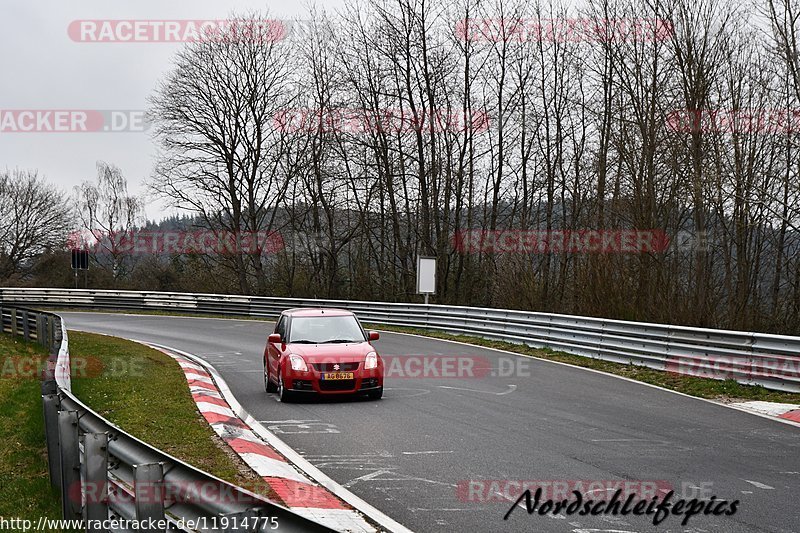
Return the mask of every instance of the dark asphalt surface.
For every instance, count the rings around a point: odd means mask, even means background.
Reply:
[[[523,365],[515,375],[435,379],[388,379],[382,401],[312,401],[285,405],[263,391],[261,360],[266,337],[274,324],[250,321],[90,313],[61,313],[70,329],[92,331],[163,344],[200,356],[219,370],[244,408],[329,476],[410,529],[421,532],[547,531],[582,533],[655,531],[690,532],[800,531],[800,428],[612,377],[542,361],[518,358],[487,349],[386,332],[374,343],[380,354],[473,355],[489,361],[496,374],[510,362]],[[688,499],[696,495],[741,502],[735,516],[695,516],[683,527],[680,518],[672,515],[655,528],[650,516],[529,515],[518,507],[507,522],[502,519],[511,503],[464,501],[457,493],[458,484],[471,480],[621,480],[665,481]]]

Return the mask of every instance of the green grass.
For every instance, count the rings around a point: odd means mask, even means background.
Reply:
[[[113,337],[70,331],[69,337],[73,376],[73,392],[95,410],[131,434],[178,458],[221,478],[269,496],[273,496],[260,478],[221,441],[197,410],[182,371],[176,362],[164,354],[139,344]],[[51,488],[48,473],[42,405],[38,369],[43,368],[48,353],[35,343],[28,343],[6,334],[0,334],[0,475],[0,517],[37,521],[40,516],[59,520],[61,513],[59,491]]]
[[[744,385],[732,380],[720,380],[682,375],[629,364],[623,364],[580,356],[547,349],[540,349],[513,343],[489,340],[473,336],[448,334],[432,330],[372,324],[369,328],[402,333],[411,333],[441,339],[457,341],[484,347],[499,349],[600,371],[655,385],[694,396],[726,402],[737,401],[761,401],[800,404],[800,394],[775,391],[759,386]]]
[[[189,391],[185,377],[177,362],[163,353],[140,344],[110,336],[71,331],[68,334],[73,369],[72,392],[97,412],[129,433],[173,456],[223,479],[271,497],[262,481],[215,433],[198,411]],[[76,369],[83,369],[80,376],[75,376]]]
[[[40,383],[37,373],[31,369],[40,368],[47,358],[47,352],[37,344],[24,342],[18,337],[14,338],[5,334],[0,334],[0,416],[0,505],[0,516],[7,518],[17,518],[35,521],[40,517],[59,519],[60,515],[59,491],[51,489],[48,473]]]

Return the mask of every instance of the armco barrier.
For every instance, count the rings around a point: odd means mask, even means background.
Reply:
[[[635,322],[576,316],[473,307],[356,301],[129,291],[0,288],[0,305],[22,304],[30,306],[88,309],[169,311],[233,316],[275,317],[285,308],[317,306],[342,307],[356,312],[363,321],[378,324],[424,328],[455,334],[465,334],[553,349],[583,356],[692,375],[722,379],[734,379],[740,383],[762,385],[768,388],[800,393],[800,337]]]
[[[3,331],[35,341],[51,351],[42,379],[42,392],[50,482],[61,494],[63,519],[84,520],[88,531],[128,531],[123,526],[150,531],[244,531],[329,532],[333,530],[296,514],[257,495],[199,470],[133,437],[94,412],[71,393],[68,339],[63,322],[58,315],[10,305],[8,299],[0,302]],[[166,527],[147,528],[148,523]],[[109,529],[97,528],[102,525],[113,526]]]

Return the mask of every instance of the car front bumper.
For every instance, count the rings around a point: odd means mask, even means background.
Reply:
[[[285,370],[283,377],[285,387],[290,391],[301,393],[314,393],[326,395],[351,394],[379,389],[383,386],[383,369],[380,364],[377,368],[365,370],[361,368],[351,372],[354,379],[337,379],[333,380],[323,379],[323,374],[331,373],[316,370],[300,371],[289,369]]]

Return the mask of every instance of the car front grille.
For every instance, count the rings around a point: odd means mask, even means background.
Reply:
[[[320,380],[319,383],[320,390],[325,391],[346,391],[355,389],[355,380]]]
[[[322,372],[353,371],[357,370],[360,364],[359,362],[351,362],[349,363],[314,363],[313,365],[318,371]],[[339,368],[334,369],[334,366],[338,366]]]

